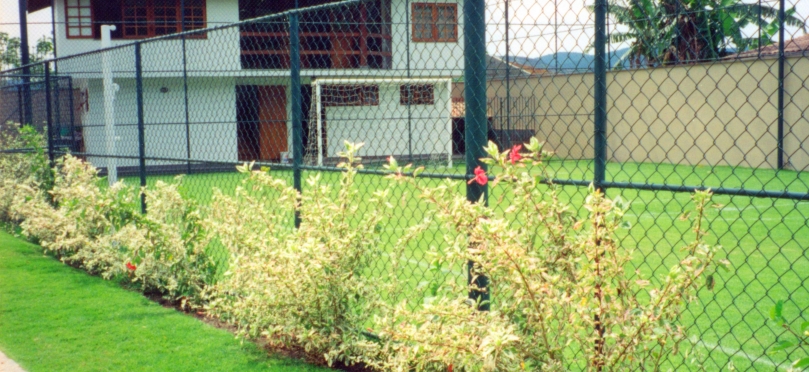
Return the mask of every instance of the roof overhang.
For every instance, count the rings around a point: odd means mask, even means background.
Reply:
[[[27,11],[30,12],[35,12],[46,8],[51,6],[51,0],[27,0]]]

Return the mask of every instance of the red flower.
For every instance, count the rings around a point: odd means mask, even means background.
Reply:
[[[474,178],[469,181],[468,184],[475,182],[482,186],[487,184],[488,182],[488,177],[486,174],[485,170],[484,170],[479,166],[475,168],[474,173],[475,174]]]
[[[513,165],[518,161],[522,159],[522,155],[518,152],[522,149],[522,145],[516,145],[512,147],[512,148],[509,155],[512,166]]]
[[[126,265],[127,269],[132,270],[130,271],[134,271],[136,270],[136,266],[130,262],[127,262]]]
[[[453,364],[449,364],[448,368],[448,372],[453,372]]]

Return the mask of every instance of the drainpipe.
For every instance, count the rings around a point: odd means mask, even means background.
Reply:
[[[106,147],[108,182],[111,187],[117,181],[116,144],[114,102],[119,86],[113,82],[113,77],[111,68],[109,51],[102,52],[102,73],[104,97],[104,107],[105,129]],[[111,32],[116,30],[116,26],[112,25],[101,25],[101,47],[102,49],[111,47]]]

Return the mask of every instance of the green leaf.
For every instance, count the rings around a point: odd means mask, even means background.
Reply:
[[[802,369],[808,367],[809,367],[809,357],[805,357],[797,360],[793,363],[793,367],[798,369]]]
[[[775,305],[775,306],[771,308],[770,312],[770,316],[771,320],[776,321],[778,321],[782,316],[783,305],[783,301],[779,300]]]
[[[809,330],[809,321],[803,321],[805,322],[801,323],[800,330],[801,328],[801,332],[807,332],[805,331]]]
[[[782,340],[782,341],[777,342],[776,346],[772,347],[770,350],[771,353],[782,351],[795,346],[795,343],[791,341]]]

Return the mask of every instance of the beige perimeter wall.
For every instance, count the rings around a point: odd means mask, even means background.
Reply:
[[[696,165],[726,165],[774,169],[777,162],[777,59],[768,59],[625,71],[609,72],[607,76],[608,90],[608,154],[610,161],[631,162],[655,162]],[[511,112],[511,128],[531,128],[562,158],[591,158],[593,154],[592,138],[593,122],[592,74],[541,76],[510,81],[511,108],[494,107],[494,127],[506,128],[506,112]],[[786,63],[784,153],[787,169],[809,170],[809,58],[789,58]],[[498,106],[506,96],[506,82],[491,81],[488,93],[491,105]]]

